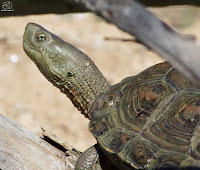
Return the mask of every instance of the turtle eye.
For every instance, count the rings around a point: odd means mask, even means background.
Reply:
[[[69,71],[71,72],[68,72],[68,77],[70,77],[74,76],[73,72]]]
[[[45,41],[47,38],[47,36],[43,33],[41,33],[37,35],[37,40],[41,42]]]

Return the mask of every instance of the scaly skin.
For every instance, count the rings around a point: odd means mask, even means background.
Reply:
[[[86,117],[90,119],[90,115],[88,113],[89,108],[94,99],[102,92],[107,90],[110,88],[110,84],[107,80],[102,74],[89,57],[79,50],[70,44],[64,41],[55,35],[51,33],[42,27],[38,25],[33,23],[29,23],[26,27],[24,34],[23,41],[23,46],[24,50],[31,60],[33,60],[36,65],[44,76],[55,86],[68,96],[72,102]]]

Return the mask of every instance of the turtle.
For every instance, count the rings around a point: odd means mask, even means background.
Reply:
[[[61,39],[38,24],[32,23],[28,23],[25,29],[23,40],[23,47],[25,52],[36,65],[44,76],[63,93],[67,95],[72,102],[84,116],[90,119],[89,126],[89,130],[96,139],[98,143],[86,150],[78,159],[76,165],[76,169],[103,169],[99,163],[102,153],[106,162],[117,169],[154,169],[174,167],[177,168],[184,168],[193,167],[200,168],[200,128],[199,124],[200,120],[200,90],[195,86],[182,74],[166,61],[150,67],[138,74],[124,79],[115,85],[111,85],[99,70],[92,60],[85,54],[72,45]]]

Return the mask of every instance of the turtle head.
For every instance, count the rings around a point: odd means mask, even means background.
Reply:
[[[55,35],[45,29],[39,25],[33,23],[29,23],[25,29],[23,40],[23,46],[24,50],[29,57],[36,65],[41,72],[54,86],[58,87],[61,91],[67,95],[75,106],[88,118],[88,111],[89,107],[95,98],[103,91],[107,90],[110,86],[109,82],[106,79],[98,69],[90,58],[82,52],[70,44],[64,41]]]
[[[31,60],[33,60],[43,75],[51,82],[55,85],[58,86],[62,84],[62,82],[65,82],[67,78],[72,76],[72,69],[70,65],[72,58],[68,57],[65,52],[66,48],[71,48],[68,46],[63,47],[66,45],[64,41],[55,35],[51,33],[39,25],[32,23],[30,23],[26,26],[23,39],[23,46],[24,50]]]

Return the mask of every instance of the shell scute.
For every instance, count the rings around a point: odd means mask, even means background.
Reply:
[[[100,136],[98,141],[101,145],[105,146],[104,149],[108,150],[114,153],[118,153],[121,152],[121,151],[127,143],[130,140],[136,136],[131,132],[130,133],[126,131],[123,129],[118,128],[114,128],[110,130],[109,133],[105,133],[104,135]]]
[[[134,88],[137,87],[138,84],[142,84],[144,82],[148,82],[150,83],[155,81],[157,80],[161,81],[160,80],[164,79],[164,78],[169,70],[173,69],[172,68],[167,62],[165,62],[153,66],[147,69],[135,76],[134,77],[134,81],[132,81],[133,77],[129,77],[123,80],[120,84],[121,85],[123,84],[123,86],[121,86],[120,86],[121,91],[125,91],[130,89],[134,87]],[[125,88],[123,87],[124,86],[125,86]]]
[[[170,151],[168,150],[176,151],[180,153],[187,153],[190,149],[191,142],[191,138],[193,137],[196,127],[199,123],[199,112],[195,111],[199,109],[194,109],[194,113],[192,110],[187,110],[187,107],[191,107],[196,105],[198,102],[200,98],[200,94],[195,94],[195,95],[192,93],[188,94],[180,94],[175,97],[174,98],[165,109],[164,107],[161,116],[156,119],[154,123],[149,124],[149,125],[142,133],[143,137],[144,137],[156,144],[161,148]]]
[[[167,169],[171,168],[176,169],[174,168],[179,168],[181,167],[180,164],[187,159],[187,156],[183,154],[171,151],[167,152],[163,150],[160,151],[155,154],[154,155],[147,164],[151,169],[158,168],[156,169],[165,168],[163,169],[167,168]]]
[[[195,90],[196,88],[189,80],[185,78],[186,77],[178,72],[180,71],[177,71],[177,70],[173,68],[166,76],[165,79],[165,81],[172,85],[172,86],[178,90],[187,89],[193,89]]]

